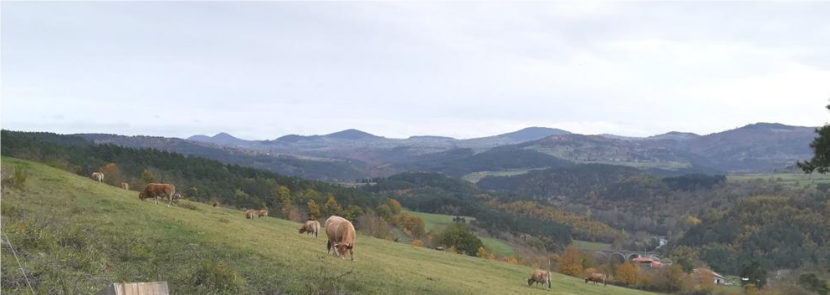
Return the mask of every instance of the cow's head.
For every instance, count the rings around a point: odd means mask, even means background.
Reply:
[[[336,244],[335,246],[337,250],[338,254],[338,255],[341,259],[345,259],[347,254],[349,250],[353,249],[353,245],[349,244]]]
[[[144,192],[140,192],[139,195],[139,199],[141,200],[145,199],[145,194]]]

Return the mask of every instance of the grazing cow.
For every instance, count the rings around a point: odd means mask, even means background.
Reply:
[[[218,201],[213,201],[212,204],[213,207],[217,207],[218,205]]]
[[[302,234],[304,233],[313,234],[317,237],[319,232],[320,224],[317,220],[309,220],[304,223],[304,225],[299,229],[299,233]]]
[[[592,273],[592,274],[585,278],[585,283],[587,283],[590,281],[594,283],[595,285],[599,283],[602,283],[607,286],[607,284],[606,275],[601,273]]]
[[[100,172],[94,172],[91,174],[91,178],[94,180],[98,181],[99,183],[104,181],[104,174]]]
[[[538,285],[540,282],[543,286],[547,284],[549,289],[551,289],[551,279],[550,272],[548,271],[540,270],[536,270],[532,275],[527,281],[528,285],[531,286],[535,283]]]
[[[125,182],[121,182],[123,183],[121,185],[124,190],[129,190],[129,184]]]
[[[259,218],[263,217],[267,217],[268,215],[268,211],[266,210],[259,210],[257,211],[256,212],[256,213]]]
[[[181,195],[175,193],[175,187],[171,184],[149,183],[145,188],[139,195],[139,199],[143,201],[144,199],[149,198],[153,198],[156,204],[160,203],[158,199],[163,197],[169,199],[168,208],[174,199],[181,198]]]
[[[347,220],[341,217],[333,215],[326,220],[325,227],[326,233],[328,237],[327,248],[329,251],[334,250],[334,255],[342,259],[345,259],[345,255],[348,250],[351,260],[354,261],[353,250],[355,242],[355,230],[353,224]]]

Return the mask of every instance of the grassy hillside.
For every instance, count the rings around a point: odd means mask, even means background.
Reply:
[[[452,220],[455,216],[450,215],[418,212],[406,210],[406,213],[415,215],[421,217],[425,223],[425,229],[427,232],[431,230],[440,230],[448,226],[454,224]],[[514,248],[502,240],[488,237],[479,236],[485,247],[495,251],[498,256],[510,256],[514,254]],[[463,216],[469,222],[475,220],[475,217]]]
[[[333,294],[338,293],[391,294],[646,294],[640,291],[584,284],[580,279],[554,275],[553,292],[537,287],[528,287],[525,282],[532,270],[526,267],[415,247],[359,235],[355,249],[355,262],[338,260],[326,255],[325,239],[298,235],[299,224],[274,218],[246,220],[240,211],[183,201],[181,206],[168,207],[138,200],[136,192],[123,190],[94,182],[88,179],[32,162],[3,157],[2,171],[23,170],[27,176],[24,187],[4,189],[2,209],[3,237],[11,242],[37,293],[64,294],[90,294],[111,282],[166,280],[175,294],[233,293],[238,294]],[[4,242],[2,254],[2,279],[5,294],[25,293],[27,287],[8,244]]]
[[[797,172],[795,173],[774,173],[752,174],[737,174],[728,176],[728,180],[733,182],[754,181],[767,181],[772,183],[781,184],[786,186],[795,188],[809,186],[815,186],[819,184],[830,185],[830,175],[818,174],[819,173],[808,174]]]

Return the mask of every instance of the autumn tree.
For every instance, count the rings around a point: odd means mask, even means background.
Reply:
[[[333,195],[329,195],[328,199],[324,205],[324,212],[326,216],[337,215],[342,215],[342,209],[335,199]]]
[[[321,214],[320,208],[318,204],[313,200],[309,200],[307,203],[307,210],[309,218],[310,219],[316,220],[320,218]]]
[[[625,285],[632,286],[639,284],[642,274],[640,268],[629,261],[624,262],[626,263],[621,264],[617,270],[616,278]]]
[[[575,244],[571,244],[566,248],[564,252],[561,256],[559,260],[559,272],[567,275],[574,276],[580,276],[582,273],[582,267],[583,261],[578,249]]]
[[[487,252],[482,245],[477,251],[477,257],[482,258],[486,258],[488,257],[488,253]]]
[[[401,213],[402,211],[402,207],[400,203],[397,200],[393,199],[389,199],[389,200],[387,203],[390,209],[392,215],[397,215]]]
[[[107,163],[98,170],[104,174],[104,182],[110,185],[116,186],[120,186],[123,181],[123,177],[119,168],[115,163]]]
[[[278,199],[281,206],[281,210],[283,214],[286,218],[291,219],[290,217],[292,209],[292,204],[291,193],[290,189],[284,186],[279,186],[276,190],[275,194]]]
[[[417,216],[411,215],[407,215],[403,217],[404,221],[404,229],[410,233],[414,238],[419,238],[425,234],[425,223],[423,219]]]

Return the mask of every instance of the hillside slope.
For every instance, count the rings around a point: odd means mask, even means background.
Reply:
[[[10,240],[37,293],[93,293],[110,282],[166,280],[175,294],[231,293],[242,294],[328,294],[337,293],[388,294],[647,294],[634,290],[585,284],[579,279],[554,274],[553,291],[526,285],[525,281],[532,270],[526,267],[421,248],[358,235],[354,262],[335,259],[326,254],[325,239],[298,235],[299,224],[274,218],[246,220],[240,211],[183,201],[181,206],[168,207],[138,200],[136,192],[119,189],[37,163],[4,157],[1,164],[5,173],[20,169],[28,176],[24,188],[4,188],[2,209],[3,237]],[[27,287],[11,251],[2,251],[2,278],[4,293],[24,293]],[[4,242],[4,250],[11,246]]]

